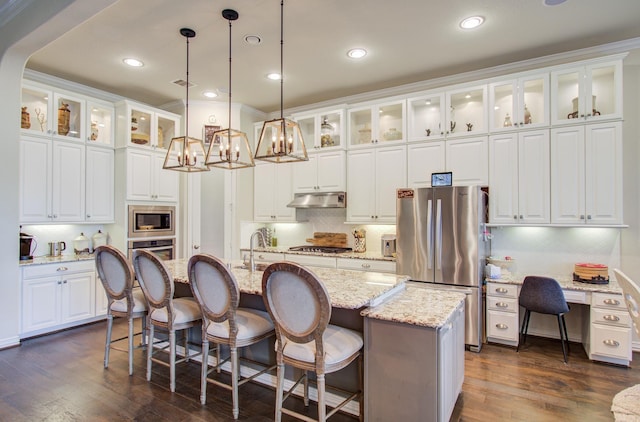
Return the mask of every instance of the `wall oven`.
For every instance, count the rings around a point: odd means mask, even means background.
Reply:
[[[128,238],[151,237],[164,237],[175,236],[175,206],[135,205],[129,205],[128,210]]]
[[[133,253],[137,250],[143,249],[154,253],[159,256],[163,260],[171,260],[175,258],[175,238],[169,238],[167,239],[145,240],[130,240],[128,243],[128,256],[131,261],[133,258]]]

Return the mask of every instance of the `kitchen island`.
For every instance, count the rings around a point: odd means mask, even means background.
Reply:
[[[371,272],[309,267],[326,285],[332,304],[331,323],[362,331],[364,336],[364,359],[365,421],[401,420],[448,421],[461,389],[464,372],[464,294],[431,289],[406,287],[407,276]],[[230,268],[237,280],[242,296],[243,305],[261,307],[262,271],[251,272],[243,267],[240,261],[230,262]],[[164,262],[176,281],[176,288],[188,284],[187,259]],[[358,405],[344,407],[347,412],[358,414]],[[331,407],[340,401],[328,394],[327,402]],[[274,386],[275,381],[259,377],[258,381]],[[357,368],[351,368],[350,377],[357,377]]]

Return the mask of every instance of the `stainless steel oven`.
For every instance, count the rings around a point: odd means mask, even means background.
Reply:
[[[175,258],[175,238],[169,238],[167,239],[143,240],[130,240],[128,243],[128,256],[130,260],[133,259],[133,253],[137,250],[144,249],[152,252],[159,256],[163,260],[170,260]]]
[[[151,237],[162,237],[175,236],[175,206],[132,205],[129,205],[128,210],[128,238]]]

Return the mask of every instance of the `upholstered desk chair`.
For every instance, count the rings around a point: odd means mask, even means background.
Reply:
[[[232,391],[233,411],[234,420],[239,416],[238,387],[266,372],[274,369],[276,365],[265,365],[263,369],[250,377],[241,379],[238,349],[255,344],[275,334],[273,323],[267,312],[248,308],[239,308],[240,292],[235,278],[222,261],[211,255],[202,254],[193,256],[189,261],[188,270],[190,284],[193,294],[200,306],[203,320],[202,329],[201,403],[206,404],[206,391],[208,382]],[[209,376],[214,371],[219,372],[222,365],[230,360],[231,370],[231,386]],[[216,365],[209,370],[208,359],[210,342],[216,344]],[[229,359],[221,360],[220,345],[229,346]]]
[[[147,319],[147,324],[149,328],[149,339],[147,349],[147,381],[151,379],[152,362],[170,367],[170,391],[175,392],[175,365],[189,360],[188,329],[201,323],[201,316],[200,309],[195,299],[186,297],[182,298],[173,298],[174,288],[174,280],[158,256],[146,250],[139,250],[134,253],[133,262],[138,281],[143,291],[149,306],[149,311]],[[156,347],[155,334],[155,328],[168,332],[169,363],[152,356],[157,352],[165,351],[168,346]],[[185,353],[184,358],[176,360],[176,331],[183,331]]]
[[[524,335],[521,343],[520,340],[517,349],[518,351],[521,344],[525,344],[531,312],[546,314],[556,315],[557,317],[565,364],[568,360],[568,339],[566,325],[564,315],[569,311],[569,307],[566,301],[561,287],[555,279],[547,277],[535,276],[528,276],[524,279],[519,298],[519,305],[525,308],[525,313],[520,334]]]
[[[104,245],[95,248],[95,256],[96,268],[108,299],[107,316],[107,328],[104,359],[104,367],[108,369],[110,349],[123,350],[113,346],[113,344],[128,338],[129,375],[133,375],[133,366],[134,336],[142,335],[141,345],[145,345],[147,304],[141,288],[133,288],[134,280],[134,271],[132,265],[123,253],[113,246]],[[128,321],[128,336],[112,340],[113,317],[126,317]],[[142,318],[142,331],[134,334],[134,319]]]
[[[275,420],[279,422],[283,413],[304,420],[312,420],[307,416],[283,407],[283,403],[300,383],[304,382],[304,403],[308,406],[308,371],[314,371],[316,375],[318,406],[318,421],[324,421],[352,400],[358,398],[360,402],[360,420],[363,419],[363,403],[362,356],[363,338],[361,333],[329,324],[331,313],[331,304],[329,296],[324,286],[314,273],[302,266],[291,262],[276,262],[267,267],[263,274],[262,285],[263,299],[267,309],[275,325],[276,337],[277,376]],[[359,358],[359,391],[353,393],[327,414],[325,403],[325,374],[334,372],[346,367]],[[285,395],[284,390],[285,364],[303,370],[303,374]]]

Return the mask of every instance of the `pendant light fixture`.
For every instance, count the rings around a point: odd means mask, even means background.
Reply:
[[[283,20],[284,0],[281,0],[281,12],[280,21],[281,25],[280,56],[280,118],[268,121],[263,125],[255,155],[255,159],[278,163],[282,163],[302,161],[307,161],[308,157],[301,130],[297,123],[289,119],[283,118],[283,85],[284,81],[283,64]]]
[[[231,92],[232,58],[232,40],[231,36],[232,28],[232,21],[238,20],[239,14],[234,10],[226,9],[221,12],[223,17],[229,21],[229,84],[228,128],[214,132],[212,141],[207,152],[206,163],[207,166],[228,169],[236,169],[256,166],[255,165],[252,154],[246,134],[240,130],[231,129],[231,102],[232,96]]]
[[[205,154],[203,142],[201,140],[192,138],[188,136],[189,126],[189,39],[195,37],[196,34],[194,30],[187,28],[182,28],[179,33],[186,38],[187,52],[187,66],[185,116],[185,136],[173,138],[170,143],[164,163],[163,168],[166,169],[185,172],[200,172],[209,170],[205,163]]]

